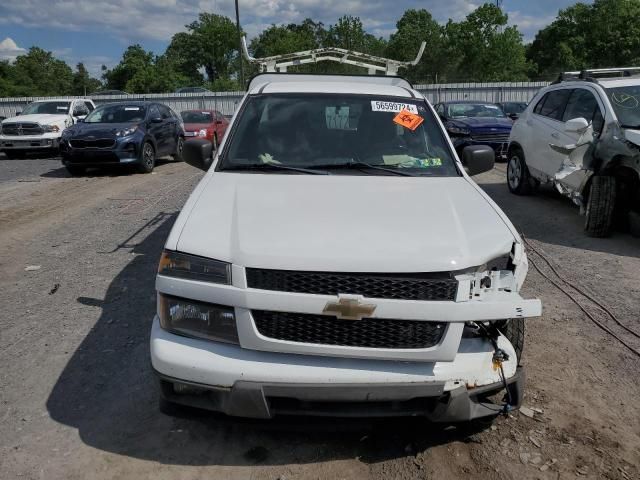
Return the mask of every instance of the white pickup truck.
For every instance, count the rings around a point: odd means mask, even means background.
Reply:
[[[35,101],[28,105],[22,112],[18,112],[17,116],[4,119],[0,124],[0,150],[9,158],[22,158],[30,151],[40,151],[47,150],[57,153],[61,136],[64,129],[72,125],[95,109],[95,105],[91,99],[57,99]]]

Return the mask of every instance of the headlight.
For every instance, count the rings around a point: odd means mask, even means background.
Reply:
[[[204,303],[192,300],[159,294],[158,305],[158,311],[161,327],[166,330],[177,334],[220,342],[239,344],[238,336],[234,312],[232,307]]]
[[[207,131],[206,129],[202,129],[198,132],[198,136],[201,137],[206,137],[207,135]]]
[[[448,126],[447,129],[448,132],[455,135],[468,135],[470,134],[470,130],[466,128],[453,126]]]
[[[60,130],[60,128],[56,125],[44,125],[43,128],[44,132],[59,132]]]
[[[128,136],[132,134],[136,131],[138,127],[136,126],[134,126],[129,128],[123,129],[117,132],[116,135],[118,137],[124,137]]]
[[[173,251],[166,251],[165,249],[161,257],[158,269],[158,274],[168,276],[202,281],[216,283],[231,284],[231,267],[229,263],[219,261]]]

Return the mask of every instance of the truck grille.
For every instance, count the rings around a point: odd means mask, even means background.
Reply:
[[[453,301],[456,297],[458,283],[449,273],[403,274],[336,273],[277,270],[246,268],[248,287],[266,290],[326,295],[353,294],[374,298],[434,301]]]
[[[12,136],[19,136],[40,135],[44,133],[42,127],[37,123],[27,122],[23,123],[21,122],[19,123],[4,123],[2,126],[2,131],[3,135]]]
[[[72,148],[83,149],[88,149],[92,148],[99,149],[104,149],[113,148],[117,142],[113,139],[93,139],[89,140],[83,139],[74,139],[69,142]]]
[[[509,140],[509,132],[499,132],[495,133],[491,133],[477,134],[472,135],[472,140],[476,142],[499,143],[507,143]]]
[[[436,346],[440,341],[445,331],[445,323],[407,320],[376,319],[368,318],[356,321],[338,319],[334,317],[322,315],[283,312],[261,311],[253,310],[252,315],[260,335],[274,339],[300,343],[369,348],[400,349],[422,349]]]

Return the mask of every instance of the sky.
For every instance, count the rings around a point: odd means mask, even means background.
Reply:
[[[185,30],[185,25],[195,20],[201,11],[223,14],[235,19],[234,0],[61,0],[20,0],[11,2],[0,1],[0,59],[13,59],[32,46],[39,46],[73,66],[82,60],[92,75],[99,77],[101,65],[111,67],[117,64],[127,46],[136,42],[157,54],[163,53],[173,34]],[[484,2],[478,0],[239,0],[241,25],[250,39],[270,24],[283,24],[300,21],[308,17],[331,25],[341,16],[347,14],[360,17],[367,31],[378,36],[387,37],[395,31],[395,24],[407,8],[427,8],[439,22],[445,23],[448,19],[460,20]],[[517,25],[527,41],[532,40],[538,30],[551,23],[560,9],[576,3],[576,0],[503,0],[502,8],[509,16],[510,23]]]

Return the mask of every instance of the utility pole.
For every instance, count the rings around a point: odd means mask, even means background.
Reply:
[[[239,54],[240,68],[240,80],[241,86],[244,90],[244,80],[243,57],[243,49],[242,44],[240,24],[239,15],[239,9],[238,0],[235,0],[235,5],[236,21],[238,41]]]

